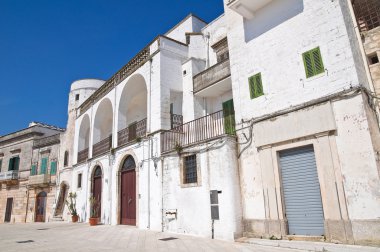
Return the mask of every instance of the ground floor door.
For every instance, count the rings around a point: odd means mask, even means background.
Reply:
[[[121,212],[120,216],[121,216],[120,224],[129,225],[136,225],[136,173],[134,169],[132,170],[128,170],[121,173]]]
[[[93,183],[93,195],[95,198],[97,202],[97,217],[100,218],[101,216],[101,207],[102,183],[102,177],[95,177]]]
[[[62,183],[60,191],[57,205],[55,213],[55,216],[62,216],[65,203],[65,202],[67,195],[67,187],[64,183],[63,185]]]
[[[290,235],[302,235],[319,236],[324,235],[324,217],[320,190],[320,186],[318,178],[315,156],[313,146],[311,146],[282,151],[279,154],[283,188],[283,192],[285,204],[285,212],[288,223],[288,231]]]
[[[37,195],[36,202],[36,214],[35,221],[38,222],[45,222],[46,204],[46,196],[47,196],[46,192],[41,192]]]
[[[9,222],[11,221],[11,217],[13,202],[13,198],[7,198],[7,200],[5,214],[4,222]]]

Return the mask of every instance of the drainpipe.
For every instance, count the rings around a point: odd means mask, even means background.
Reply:
[[[150,210],[151,212],[150,203],[150,167],[151,147],[151,137],[149,137],[148,142],[148,173],[148,204],[148,224],[147,228],[150,229]]]
[[[162,211],[161,209],[162,215],[162,221],[161,225],[162,230],[160,231],[164,232],[164,195],[163,191],[164,179],[164,161],[165,160],[161,159],[161,201]]]
[[[148,195],[147,200],[148,198],[148,223],[147,228],[150,229],[150,214],[151,210],[150,201],[150,170],[151,164],[150,160],[153,154],[151,149],[153,146],[151,142],[151,136],[149,136],[148,141],[148,188]],[[149,71],[149,132],[151,132],[152,128],[152,116],[151,118],[152,111],[151,113],[152,105],[152,100],[151,96],[152,90],[152,64],[153,58],[150,58],[149,63],[150,61],[150,67],[149,65],[150,70]]]

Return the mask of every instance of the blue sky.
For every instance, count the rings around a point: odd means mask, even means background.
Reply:
[[[125,64],[157,35],[164,33],[190,13],[195,14],[208,22],[222,14],[223,10],[222,0],[162,0],[156,1],[125,0],[0,0],[0,107],[1,111],[0,122],[0,136],[24,128],[32,121],[38,121],[66,128],[67,112],[67,98],[71,83],[76,79],[89,78],[107,79]]]

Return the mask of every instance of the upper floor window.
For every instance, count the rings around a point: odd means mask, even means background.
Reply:
[[[57,161],[55,160],[51,162],[50,167],[50,174],[52,175],[56,175],[57,169]]]
[[[9,161],[9,166],[8,170],[10,171],[14,171],[19,169],[19,163],[20,159],[17,155],[16,157],[12,157]]]
[[[47,174],[47,170],[48,158],[42,158],[41,161],[40,174]]]
[[[318,47],[304,53],[303,54],[303,58],[306,75],[307,79],[308,78],[315,76],[324,72],[325,71],[320,49],[319,47]]]
[[[78,95],[77,93],[75,96],[75,101],[78,101],[80,97],[79,93]]]
[[[64,156],[64,167],[68,166],[69,152],[67,151],[65,151]]]
[[[217,61],[218,63],[223,61],[229,59],[229,53],[227,37],[223,39],[214,44],[212,47],[213,48],[215,52],[217,57]]]
[[[261,73],[259,73],[255,75],[250,77],[249,80],[249,84],[250,98],[253,99],[258,97],[264,95],[262,81],[261,77]]]
[[[1,173],[2,165],[2,159],[0,159],[0,171]]]
[[[36,164],[32,164],[31,169],[30,175],[33,176],[33,175],[37,175],[37,165]]]
[[[82,186],[82,173],[78,173],[77,180],[77,187],[79,190]]]

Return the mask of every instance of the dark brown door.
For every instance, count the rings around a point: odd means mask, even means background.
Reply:
[[[45,222],[46,203],[46,193],[44,192],[40,192],[42,193],[39,193],[36,199],[36,216],[35,221],[38,222]]]
[[[7,198],[7,200],[6,209],[4,222],[9,222],[11,221],[11,217],[13,202],[13,198]]]
[[[67,195],[67,186],[64,184],[62,184],[57,205],[55,213],[55,216],[62,216],[65,202]]]
[[[134,169],[122,172],[121,177],[121,218],[120,223],[126,225],[136,225],[136,173]]]
[[[97,206],[98,210],[97,213],[97,217],[100,218],[101,216],[101,200],[102,184],[102,180],[101,176],[99,177],[95,177],[93,183],[93,195],[97,201]]]

